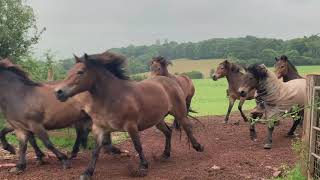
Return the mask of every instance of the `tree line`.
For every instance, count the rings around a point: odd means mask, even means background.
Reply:
[[[274,57],[284,54],[296,65],[311,65],[320,64],[320,38],[317,34],[312,36],[286,40],[249,36],[237,38],[215,38],[197,42],[180,43],[166,40],[162,43],[158,39],[154,45],[146,46],[137,46],[131,45],[127,47],[109,49],[112,51],[120,53],[128,57],[128,66],[131,74],[135,74],[149,71],[149,62],[152,57],[161,55],[169,59],[188,58],[193,60],[215,58],[224,58],[236,61],[243,64],[260,63],[264,63],[269,66],[273,65]],[[37,80],[47,80],[48,71],[53,71],[54,79],[60,79],[73,64],[74,62],[73,58],[57,61],[52,53],[46,51],[44,60],[38,60],[32,57],[32,46],[38,43],[39,39],[46,28],[38,28],[32,7],[28,6],[23,0],[0,0],[0,58],[11,57],[14,62],[21,64]]]
[[[268,38],[260,38],[253,36],[249,36],[237,38],[215,38],[198,42],[194,42],[180,43],[166,40],[161,44],[159,40],[155,44],[148,46],[137,46],[131,45],[127,47],[117,48],[110,49],[112,51],[120,53],[128,57],[129,61],[129,68],[131,73],[139,73],[148,71],[148,63],[151,57],[160,55],[172,59],[186,58],[194,60],[203,59],[220,59],[220,58],[233,60],[243,64],[254,63],[263,63],[269,66],[273,65],[275,57],[285,54],[292,60],[295,65],[313,65],[320,64],[320,37],[317,35],[310,35],[312,36],[287,40]]]

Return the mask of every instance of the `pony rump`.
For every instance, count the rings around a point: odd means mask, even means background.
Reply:
[[[250,65],[246,70],[248,72],[252,74],[253,74],[256,79],[261,80],[267,78],[268,75],[266,66],[263,64],[252,64],[254,65]]]
[[[10,59],[7,58],[0,61],[0,71],[3,70],[9,71],[17,75],[22,82],[26,85],[35,86],[41,86],[41,84],[36,82],[35,82],[29,78],[28,73],[23,70],[22,69],[21,67],[17,65],[12,63],[10,60]]]
[[[172,62],[169,60],[168,60],[162,56],[156,56],[158,57],[153,57],[151,62],[156,62],[160,63],[162,67],[167,67],[168,65],[172,65]]]
[[[124,56],[114,53],[107,51],[106,52],[99,54],[89,55],[85,54],[82,58],[85,60],[83,62],[87,64],[103,65],[103,66],[106,70],[110,72],[118,78],[121,79],[126,80],[130,79],[128,75],[127,76],[126,63],[126,59]]]

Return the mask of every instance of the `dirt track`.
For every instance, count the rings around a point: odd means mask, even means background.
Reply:
[[[208,117],[203,117],[202,121],[206,128],[203,128],[199,123],[194,124],[194,133],[196,137],[205,147],[205,151],[201,153],[195,151],[186,144],[186,137],[183,132],[180,142],[179,132],[175,131],[173,134],[172,145],[172,156],[167,162],[160,162],[156,157],[160,156],[164,147],[164,135],[154,129],[150,129],[141,133],[141,140],[143,144],[143,148],[150,165],[148,176],[142,179],[221,179],[225,180],[238,179],[261,179],[271,177],[273,172],[272,168],[278,168],[283,164],[290,165],[294,165],[296,159],[291,147],[291,140],[284,136],[291,126],[292,121],[282,121],[280,126],[275,128],[273,150],[265,150],[262,148],[266,135],[266,127],[263,125],[257,125],[258,141],[252,142],[249,137],[248,125],[241,121],[240,126],[221,124],[224,116],[212,116]],[[27,171],[20,175],[13,175],[8,172],[9,168],[0,168],[0,179],[35,179],[39,180],[48,179],[78,179],[80,174],[83,172],[88,163],[91,153],[88,151],[80,154],[79,157],[72,161],[72,168],[64,171],[59,163],[55,158],[45,159],[50,163],[42,166],[37,166],[34,159],[28,159]],[[129,168],[136,167],[139,162],[130,140],[120,144],[121,148],[129,151],[130,157],[113,156],[101,153],[93,179],[132,179]],[[234,121],[241,117],[237,114],[233,114],[230,119]],[[14,162],[16,161],[0,159],[0,164]],[[219,170],[214,170],[213,165]],[[298,131],[300,133],[300,126]]]

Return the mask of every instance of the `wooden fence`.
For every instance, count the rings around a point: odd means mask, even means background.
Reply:
[[[307,93],[306,106],[311,106],[305,109],[304,120],[303,135],[302,139],[307,148],[307,153],[308,153],[306,161],[307,166],[306,168],[306,172],[308,176],[308,179],[320,179],[320,104],[319,106],[320,98],[320,75],[307,75]]]

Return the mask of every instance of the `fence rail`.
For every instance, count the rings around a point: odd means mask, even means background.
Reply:
[[[310,108],[305,109],[304,119],[303,138],[304,142],[308,148],[308,166],[306,167],[306,171],[308,175],[308,179],[320,179],[320,108],[317,103],[320,99],[320,75],[307,75],[307,96],[305,104],[307,105],[311,105]]]

